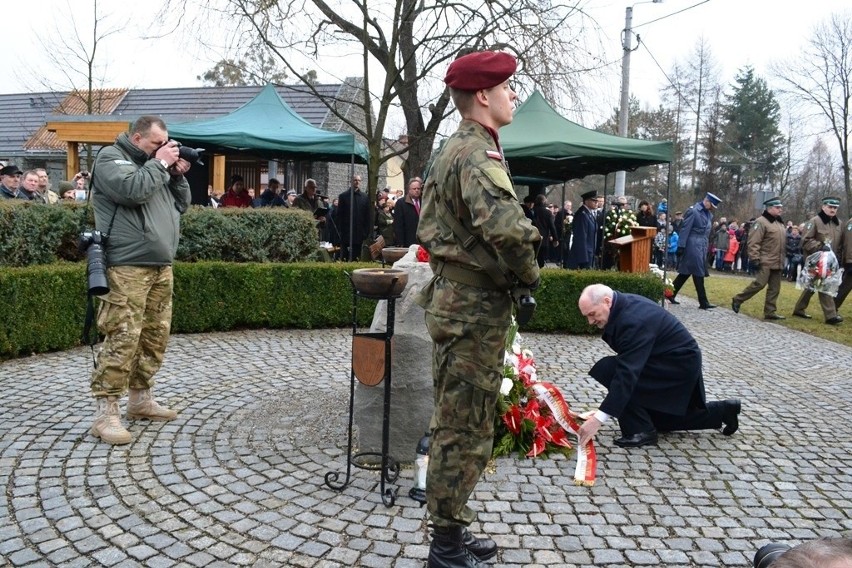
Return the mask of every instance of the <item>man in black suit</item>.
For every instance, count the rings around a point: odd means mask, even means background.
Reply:
[[[579,432],[581,446],[593,438],[602,423],[613,417],[618,418],[622,436],[614,441],[620,447],[635,447],[657,444],[657,431],[721,429],[724,435],[729,436],[738,430],[739,399],[706,402],[702,371],[702,356],[698,344],[681,322],[659,305],[642,296],[617,292],[602,284],[594,284],[583,289],[578,304],[581,314],[592,324],[603,330],[602,339],[616,352],[615,356],[604,357],[594,365],[589,374],[609,391],[593,416],[584,423]]]
[[[597,225],[595,208],[597,197],[597,191],[590,191],[581,195],[583,203],[578,209],[572,223],[572,242],[566,264],[567,268],[576,269],[587,269],[592,268],[596,251],[596,243]]]

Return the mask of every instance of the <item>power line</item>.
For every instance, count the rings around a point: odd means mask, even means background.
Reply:
[[[711,0],[703,0],[703,1],[688,7],[672,13],[638,25],[632,27],[635,29],[656,22],[681,13],[706,3]]]

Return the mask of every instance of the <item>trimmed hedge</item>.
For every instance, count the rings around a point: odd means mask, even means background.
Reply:
[[[245,263],[200,262],[175,264],[175,297],[172,333],[189,333],[247,328],[326,328],[351,326],[353,290],[344,272],[377,265],[361,263]],[[80,344],[86,304],[85,262],[18,268],[0,268],[0,340],[0,358],[66,349]],[[542,271],[541,287],[536,291],[537,310],[527,329],[541,332],[596,333],[577,310],[578,295],[586,285],[601,282],[619,290],[644,295],[656,301],[661,301],[664,287],[661,280],[651,275],[638,275],[610,272],[547,269]],[[358,300],[358,326],[370,325],[375,305],[374,301]]]
[[[181,217],[181,236],[176,257],[178,261],[216,260],[230,262],[292,262],[317,260],[319,256],[315,221],[310,213],[301,210],[280,208],[236,209],[216,209],[193,206]],[[52,205],[15,200],[3,200],[0,204],[0,230],[5,237],[0,244],[0,266],[20,267],[55,263],[59,261],[79,261],[85,256],[76,248],[81,229],[94,227],[93,211],[84,204],[71,202]]]

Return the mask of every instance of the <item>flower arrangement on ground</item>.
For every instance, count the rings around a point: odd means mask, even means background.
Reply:
[[[554,453],[570,456],[575,450],[568,436],[574,436],[579,428],[580,416],[571,411],[558,388],[551,383],[539,381],[536,375],[535,360],[530,350],[522,348],[517,323],[513,323],[507,336],[503,383],[498,397],[493,457],[515,454],[525,457],[546,457]],[[593,485],[595,479],[596,455],[593,443],[589,443],[577,453],[578,461],[575,473],[575,484]]]
[[[805,260],[804,265],[796,284],[797,289],[802,289],[835,296],[842,280],[844,270],[840,265],[834,252],[827,246],[827,250],[822,250],[809,255]]]

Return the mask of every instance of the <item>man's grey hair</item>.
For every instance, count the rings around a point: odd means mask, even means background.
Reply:
[[[613,289],[603,284],[593,284],[585,287],[580,296],[580,300],[586,299],[593,305],[598,305],[607,297],[611,299],[613,296]]]
[[[838,568],[852,566],[852,539],[844,538],[826,538],[803,543],[784,553],[770,564],[772,568]]]

